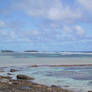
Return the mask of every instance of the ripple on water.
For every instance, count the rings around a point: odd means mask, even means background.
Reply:
[[[14,75],[10,75],[15,78],[16,75],[19,74],[24,74],[35,78],[35,80],[34,81],[39,83],[49,85],[47,84],[51,85],[55,85],[67,88],[76,89],[82,90],[80,89],[87,90],[92,89],[92,67],[81,67],[83,66],[77,67],[48,67],[44,66],[46,67],[27,67],[23,69],[20,69],[23,71],[19,71],[12,73]],[[9,69],[6,71],[9,72]],[[85,91],[80,91],[83,92],[87,92]]]

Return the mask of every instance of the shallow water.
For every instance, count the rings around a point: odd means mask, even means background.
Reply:
[[[92,53],[73,53],[75,54],[71,53],[73,54],[69,53],[71,54],[67,53],[69,54],[61,53],[63,54],[59,53],[58,54],[56,53],[0,53],[0,66],[14,66],[29,65],[35,65],[33,64],[42,65],[72,65],[87,64],[92,64]]]
[[[92,66],[79,66],[63,67],[52,67],[48,66],[32,67],[28,67],[35,64],[42,65],[67,65],[88,64],[92,64],[92,55],[90,54],[78,54],[74,55],[69,54],[65,55],[57,54],[42,54],[24,53],[2,53],[4,54],[0,54],[0,66],[7,66],[5,69],[6,72],[4,72],[0,75],[7,75],[11,68],[16,68],[22,71],[18,71],[13,73],[15,75],[10,75],[15,79],[17,74],[25,74],[31,76],[35,78],[34,82],[41,83],[39,84],[52,85],[56,85],[61,87],[70,89],[75,90],[77,91],[75,92],[87,92],[88,90],[92,90]],[[13,66],[11,67],[7,67],[9,66]],[[15,66],[17,67],[14,67]]]
[[[11,68],[18,69],[19,71],[11,73],[14,74],[10,76],[15,79],[16,79],[16,75],[19,74],[24,74],[32,77],[36,79],[32,82],[35,82],[41,84],[50,85],[48,86],[54,85],[64,88],[68,89],[73,90],[76,92],[88,92],[88,90],[92,90],[92,66],[80,66],[64,67],[54,67],[46,66],[34,67],[26,66],[22,67],[23,66],[19,67],[10,67],[5,69],[6,72],[2,73],[2,75],[7,75],[7,72],[8,74]]]

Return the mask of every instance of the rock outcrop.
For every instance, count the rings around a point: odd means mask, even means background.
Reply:
[[[16,72],[18,70],[14,69],[10,69],[10,72]]]
[[[35,79],[31,77],[26,75],[25,75],[20,74],[16,76],[18,80],[19,79],[28,80],[33,80]]]

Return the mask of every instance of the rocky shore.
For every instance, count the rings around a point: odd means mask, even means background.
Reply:
[[[33,83],[31,80],[35,79],[25,75],[17,75],[16,77],[18,78],[15,80],[14,81],[11,77],[7,76],[0,76],[0,92],[71,92],[73,91],[69,91],[61,88],[54,85],[51,86],[51,87],[43,85],[37,84],[38,83]]]
[[[16,75],[16,79],[12,79],[11,75],[15,72],[19,71],[19,70],[12,68],[8,70],[9,72],[8,71],[7,76],[0,76],[0,92],[78,92],[76,91],[75,91],[64,89],[60,87],[55,85],[49,86],[38,84],[33,82],[32,80],[34,80],[34,78],[30,76],[28,76],[24,74],[18,74]],[[63,65],[61,65],[52,65],[49,67],[59,67]],[[4,72],[7,73],[2,69],[4,68],[0,68],[0,73]],[[40,67],[37,65],[31,65],[33,66],[28,66],[31,67]],[[92,91],[88,91],[88,92],[92,92]],[[84,64],[83,66],[85,66]]]

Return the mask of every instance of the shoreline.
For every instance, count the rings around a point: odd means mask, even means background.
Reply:
[[[17,76],[18,76],[17,74],[16,79],[11,79],[13,78],[9,75],[12,75],[12,72],[16,72],[18,70],[14,70],[13,67],[11,71],[11,67],[10,70],[10,74],[9,72],[7,76],[1,76],[0,74],[0,92],[75,92],[73,91],[59,87],[60,86],[53,85],[49,86],[41,84],[36,83],[31,80],[33,80],[35,79],[31,77],[26,75],[21,75],[20,73],[19,77],[20,75],[20,79],[19,80]],[[4,72],[6,71],[3,71],[2,67],[0,68],[2,69],[1,73]]]
[[[30,91],[34,92],[38,92],[37,90],[39,89],[38,86],[39,88],[40,86],[40,91],[39,92],[55,92],[54,91],[50,91],[53,90],[53,86],[54,86],[54,90],[56,90],[56,92],[82,92],[80,91],[72,91],[67,89],[69,88],[64,88],[64,90],[61,86],[61,88],[57,86],[53,85],[52,86],[48,86],[36,83],[32,82],[31,80],[30,83],[28,82],[30,81],[25,80],[21,80],[15,79],[17,80],[12,79],[12,78],[7,80],[7,77],[11,77],[9,76],[13,73],[11,71],[10,74],[9,74],[5,77],[4,75],[2,80],[1,75],[0,77],[0,92],[15,92],[15,91],[18,92],[32,92]],[[24,65],[20,67],[21,66],[14,66],[0,67],[1,69],[6,68],[12,69],[17,67],[20,68],[25,66],[26,67],[45,67],[43,66],[50,67],[71,67],[76,66],[74,67],[79,66],[92,66],[92,64],[81,64],[77,65]],[[29,84],[32,86],[33,86],[33,90],[37,89],[36,90],[36,91],[32,91],[31,87],[27,85],[24,84]],[[41,89],[43,89],[44,90],[45,87],[45,90],[47,90],[47,91],[42,91]],[[10,91],[6,91],[8,86],[9,90]],[[4,85],[5,87],[4,89],[1,85]],[[25,87],[22,89],[20,89],[20,87]],[[1,90],[2,88],[4,90],[2,91]],[[15,69],[14,72],[16,72]],[[17,87],[15,87],[16,84]],[[20,69],[19,71],[21,71]],[[19,88],[18,86],[19,84]],[[51,89],[49,90],[47,89]],[[89,90],[88,92],[90,92]],[[2,74],[2,71],[1,72]],[[34,85],[35,84],[35,87]],[[60,91],[57,91],[58,90]]]
[[[10,77],[0,76],[0,92],[75,92],[73,91],[72,91],[58,87],[58,86],[53,85],[49,87],[49,86],[39,84],[31,82],[32,81],[24,80],[17,80],[19,79],[15,80],[8,78]]]
[[[80,65],[76,64],[71,64],[73,65],[49,65],[52,67],[66,67],[79,66],[92,66],[92,64],[78,64]]]
[[[73,65],[75,64],[69,65],[54,65],[56,64],[50,65],[41,65],[35,64],[33,65],[25,65],[23,66],[32,67],[45,67],[43,66],[50,67],[68,67],[81,66],[92,66],[92,64],[77,64]]]
[[[29,64],[31,65],[27,64],[24,64],[20,65],[12,65],[6,66],[8,65],[3,66],[5,65],[0,66],[0,68],[4,67],[8,67],[6,68],[11,67],[24,67],[22,66],[26,67],[24,66],[29,67],[39,67],[43,66],[56,67],[66,67],[79,66],[92,66],[92,64],[67,64],[69,65],[64,64],[60,65],[62,64],[58,65],[59,64],[55,65],[57,64],[48,65],[44,64],[46,65],[42,64]]]

